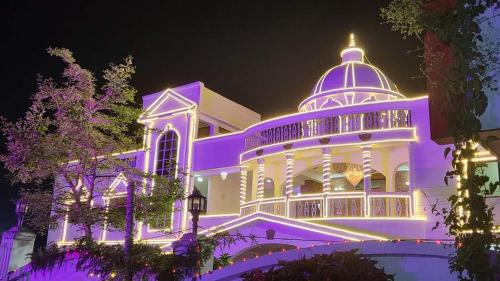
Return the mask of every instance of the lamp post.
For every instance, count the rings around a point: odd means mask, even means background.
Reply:
[[[198,225],[199,215],[201,213],[206,212],[207,206],[207,199],[200,192],[195,186],[193,191],[191,195],[188,196],[188,210],[192,215],[192,222],[193,228],[192,232],[195,236],[196,238]]]

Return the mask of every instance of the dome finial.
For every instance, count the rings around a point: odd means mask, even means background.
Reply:
[[[364,51],[360,48],[356,46],[356,42],[354,33],[349,34],[349,43],[348,47],[341,52],[342,61],[343,63],[350,62],[364,62],[363,55],[364,57]]]
[[[349,43],[349,47],[354,47],[356,46],[355,41],[355,37],[354,33],[351,33],[350,36]]]

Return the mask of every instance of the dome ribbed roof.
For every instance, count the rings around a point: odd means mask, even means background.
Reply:
[[[355,44],[354,39],[354,35],[351,34],[349,47],[343,50],[340,55],[342,59],[341,64],[330,69],[324,73],[315,85],[310,96],[299,104],[299,111],[310,111],[325,108],[358,104],[370,102],[400,99],[405,99],[405,96],[400,93],[397,87],[381,70],[365,61],[364,51]]]
[[[330,69],[326,72],[323,75],[316,84],[311,95],[316,95],[328,92],[343,90],[348,90],[352,91],[358,88],[373,88],[398,92],[397,86],[375,66],[358,61],[350,61],[341,64]]]

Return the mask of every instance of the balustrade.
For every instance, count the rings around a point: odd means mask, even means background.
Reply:
[[[255,203],[253,204],[251,204],[245,205],[240,208],[240,212],[241,216],[246,216],[257,212],[257,204]]]
[[[285,124],[261,130],[245,138],[245,150],[253,149],[261,146],[274,144],[307,138],[344,133],[368,131],[372,130],[394,128],[408,128],[412,126],[411,115],[411,111],[407,109],[397,109],[395,110],[384,110],[372,112],[366,112],[350,114],[337,115],[320,118],[314,118]]]
[[[347,197],[345,198],[334,198],[328,199],[328,208],[327,217],[361,217],[365,215],[363,211],[364,207],[364,198],[360,197]]]
[[[288,217],[298,219],[328,218],[371,217],[394,217],[399,218],[410,217],[411,203],[411,196],[407,193],[380,193],[368,195],[368,199],[365,203],[365,192],[347,193],[338,192],[340,193],[331,193],[297,196],[293,196],[287,201],[285,197],[272,198],[247,202],[241,206],[240,212],[241,216],[246,216],[257,212],[267,213],[279,216],[286,216],[286,208],[288,205]],[[365,204],[369,204],[367,210],[368,214],[365,214]]]
[[[281,216],[285,216],[285,201],[283,200],[282,202],[278,202],[260,203],[259,206],[259,211],[262,212],[276,215]]]
[[[289,203],[290,208],[289,210],[289,214],[291,218],[318,218],[322,217],[323,203],[323,199],[307,199],[305,200],[294,200]]]
[[[409,206],[410,198],[409,196],[396,196],[386,197],[377,196],[369,198],[370,204],[370,216],[375,217],[410,217],[410,210]]]

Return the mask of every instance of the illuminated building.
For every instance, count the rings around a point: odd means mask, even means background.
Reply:
[[[407,98],[381,70],[366,62],[364,50],[358,47],[351,36],[349,46],[340,53],[341,63],[325,72],[313,87],[312,93],[301,102],[297,112],[261,121],[260,115],[206,88],[203,83],[197,82],[142,97],[144,110],[138,121],[151,129],[144,137],[144,149],[120,155],[129,158],[131,164],[146,171],[173,177],[182,177],[188,195],[195,186],[208,198],[208,212],[201,217],[199,234],[209,235],[219,231],[239,232],[244,235],[256,234],[261,251],[275,247],[309,246],[313,240],[320,244],[325,242],[407,239],[447,239],[443,229],[432,230],[438,218],[431,213],[431,204],[439,200],[437,206],[448,206],[446,198],[455,191],[453,182],[448,188],[442,180],[451,162],[443,157],[443,147],[430,140],[428,97]],[[190,219],[185,202],[176,202],[171,216],[167,215],[154,224],[138,223],[136,239],[159,245],[166,250],[184,233],[190,232]],[[108,183],[106,198],[96,198],[94,204],[112,205],[115,199],[125,196],[126,177],[120,174]],[[80,234],[67,217],[63,227],[49,233],[49,240],[64,245],[71,244]],[[124,234],[106,229],[94,231],[97,240],[107,243],[122,243]],[[250,250],[258,251],[247,242],[241,242],[227,250],[236,260]],[[477,160],[495,162],[497,157],[481,147]],[[274,230],[274,240],[264,236],[269,229]]]

